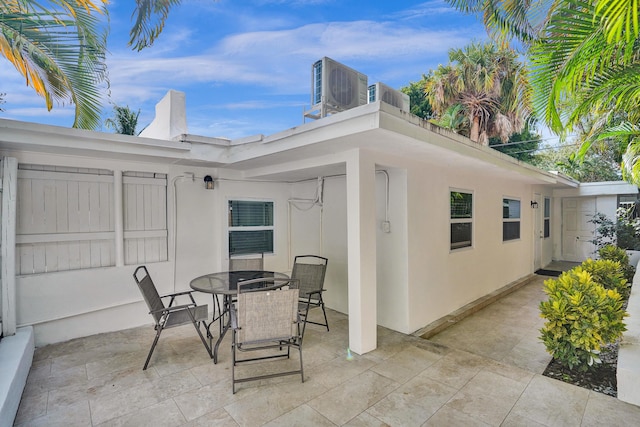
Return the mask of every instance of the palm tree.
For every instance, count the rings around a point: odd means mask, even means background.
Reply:
[[[487,145],[490,137],[498,135],[503,142],[507,141],[510,135],[521,130],[530,114],[530,104],[527,75],[524,65],[518,61],[515,51],[505,48],[499,48],[490,43],[484,44],[473,43],[461,49],[453,49],[449,51],[449,65],[439,66],[434,72],[425,89],[436,116],[441,117],[453,104],[460,104],[469,122],[469,136],[472,141]]]
[[[640,120],[640,59],[639,17],[640,9],[638,2],[625,0],[545,0],[538,2],[515,0],[507,2],[494,2],[490,0],[447,0],[461,10],[471,13],[481,12],[486,27],[493,34],[499,34],[504,40],[513,37],[524,43],[532,59],[531,78],[534,95],[533,102],[537,116],[558,134],[575,131],[585,119],[590,120],[599,116],[624,116],[628,122],[613,122],[613,128],[599,127],[601,137],[594,133],[584,143],[579,152],[583,157],[594,141],[604,138],[616,138],[626,145],[627,152],[623,156],[623,178],[640,186],[640,141],[637,131]]]
[[[507,42],[514,38],[523,43],[526,47],[545,38],[545,32],[550,26],[551,21],[555,19],[555,24],[561,24],[560,28],[570,34],[576,25],[582,27],[586,22],[579,12],[576,17],[569,14],[564,17],[564,22],[556,20],[561,10],[573,6],[574,11],[579,11],[581,6],[579,1],[569,0],[543,0],[535,2],[527,0],[513,0],[506,2],[497,2],[493,0],[446,0],[453,6],[465,13],[480,15],[485,26],[491,35]],[[639,36],[638,3],[627,0],[597,0],[588,7],[593,14],[588,18],[604,28],[608,42],[623,40],[630,42]]]
[[[136,131],[140,110],[134,112],[127,106],[123,107],[114,104],[113,111],[114,116],[105,120],[105,125],[110,128],[114,129],[115,132],[119,134],[130,135],[136,135]]]
[[[61,104],[69,103],[75,105],[76,114],[73,126],[83,128],[95,128],[100,121],[100,85],[106,78],[105,54],[106,34],[97,30],[99,22],[98,15],[103,11],[90,0],[65,1],[61,0],[52,1],[53,5],[44,5],[36,1],[21,1],[1,0],[0,5],[0,54],[10,61],[25,79],[27,85],[32,87],[44,100],[49,111],[55,102]]]
[[[0,54],[8,60],[25,79],[26,84],[34,89],[38,95],[44,98],[47,109],[51,110],[54,104],[75,104],[75,116],[73,127],[95,129],[100,123],[102,84],[108,85],[105,60],[106,38],[106,28],[99,16],[107,13],[99,3],[91,0],[52,0],[45,2],[34,0],[0,0]],[[134,23],[130,33],[129,45],[138,50],[151,45],[161,32],[171,7],[179,4],[181,0],[135,0]],[[107,4],[108,0],[102,0],[102,6]]]

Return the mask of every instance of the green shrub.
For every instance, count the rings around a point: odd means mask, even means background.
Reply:
[[[632,283],[635,272],[635,267],[629,264],[629,257],[625,249],[618,247],[614,245],[606,245],[599,249],[598,253],[601,259],[615,261],[619,262],[621,266],[624,278],[630,283]]]
[[[546,322],[541,330],[541,338],[550,354],[563,365],[585,371],[600,361],[598,356],[603,345],[615,342],[626,328],[623,319],[627,314],[622,307],[622,298],[615,289],[606,289],[595,282],[589,272],[580,267],[576,267],[557,278],[546,280],[544,290],[549,299],[540,303],[541,317],[545,318]]]
[[[594,281],[607,289],[615,289],[624,298],[628,297],[629,283],[624,276],[624,272],[620,262],[606,259],[594,260],[588,259],[581,264],[582,269],[590,273]]]
[[[599,248],[608,244],[613,244],[623,249],[636,250],[640,250],[640,217],[634,216],[638,208],[637,206],[632,206],[628,208],[619,207],[616,212],[616,217],[615,222],[602,213],[596,213],[588,222],[595,224],[595,233],[594,238],[589,241],[593,243]]]

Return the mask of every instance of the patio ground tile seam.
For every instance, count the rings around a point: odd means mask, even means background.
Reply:
[[[521,399],[522,399],[526,392],[528,387],[530,386],[535,376],[532,376],[527,382],[527,384],[523,389],[519,397],[515,401],[502,421],[503,424],[509,417],[520,400]]]

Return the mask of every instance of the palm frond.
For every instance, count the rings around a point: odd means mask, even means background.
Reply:
[[[637,138],[628,145],[627,149],[623,155],[621,165],[623,179],[640,187],[640,138]]]
[[[134,23],[130,33],[130,39],[128,45],[139,51],[152,45],[163,29],[171,7],[181,4],[181,0],[136,0],[136,7],[133,13]]]
[[[595,12],[600,16],[600,20],[607,34],[607,40],[609,43],[623,40],[630,42],[634,39],[638,38],[639,33],[638,10],[639,7],[638,0],[601,0],[597,2]]]
[[[97,127],[100,121],[101,101],[100,84],[106,81],[106,67],[104,57],[106,41],[106,33],[98,31],[99,21],[96,13],[92,13],[92,3],[80,1],[78,3],[66,2],[66,9],[53,11],[46,10],[30,1],[30,11],[26,13],[13,10],[5,3],[0,16],[0,54],[7,58],[25,78],[26,84],[34,88],[38,94],[44,98],[48,109],[51,109],[54,103],[75,105],[76,114],[73,126],[90,129]]]

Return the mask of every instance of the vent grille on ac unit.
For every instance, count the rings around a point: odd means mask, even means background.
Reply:
[[[367,104],[367,89],[368,85],[367,76],[352,69],[327,57],[325,57],[314,63],[312,67],[312,109],[305,113],[305,117],[318,118],[323,117],[328,114],[334,113],[350,109],[358,106]],[[319,110],[319,115],[313,112]]]
[[[369,96],[369,102],[381,101],[399,108],[404,111],[410,111],[410,101],[409,96],[382,83],[377,83],[368,87]]]

